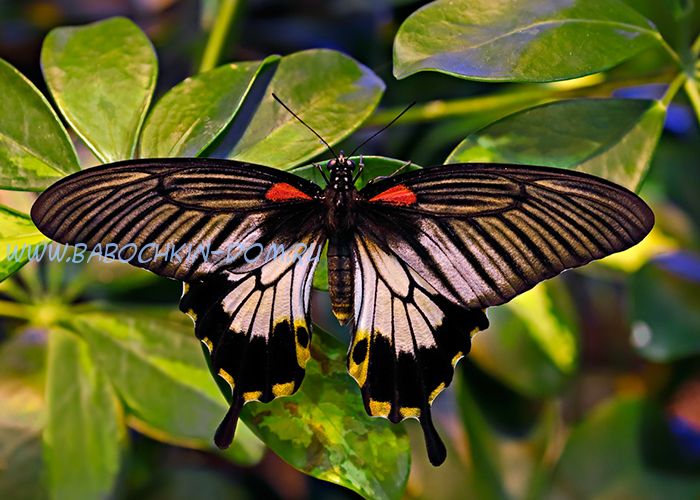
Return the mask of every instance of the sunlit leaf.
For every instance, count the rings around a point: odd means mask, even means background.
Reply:
[[[34,251],[49,241],[34,225],[30,217],[7,207],[0,205],[0,282],[21,268],[30,259],[30,254],[34,256]]]
[[[394,75],[399,79],[423,70],[431,70],[473,80],[542,82],[568,79],[605,70],[660,42],[661,38],[654,25],[628,6],[613,0],[437,0],[423,7],[410,16],[401,26],[394,42]]]
[[[145,158],[154,157],[194,157],[210,144],[231,121],[238,111],[260,71],[269,64],[278,60],[279,56],[272,56],[262,61],[258,61],[228,64],[207,72],[190,77],[174,87],[159,100],[150,113],[144,125],[140,147],[140,156]]]
[[[87,500],[106,497],[112,490],[120,465],[120,440],[124,434],[123,424],[116,395],[104,372],[92,359],[87,344],[73,334],[60,329],[52,329],[49,334],[49,346],[46,396],[47,400],[47,424],[44,434],[44,451],[46,459],[49,490],[53,499]]]
[[[2,118],[0,122],[0,189],[6,189],[40,191],[60,178],[79,169],[77,157],[66,131],[51,107],[44,97],[29,80],[4,60],[0,59],[0,106],[2,110]]]
[[[490,328],[476,335],[470,356],[479,366],[498,379],[527,396],[539,397],[558,393],[576,369],[578,359],[577,329],[571,310],[570,300],[562,284],[555,280],[543,283],[519,296],[507,305],[489,309],[487,314],[491,324]]]
[[[574,99],[547,104],[516,113],[498,121],[467,137],[449,156],[446,163],[465,162],[496,162],[540,165],[574,169],[600,176],[634,190],[638,187],[644,178],[661,133],[667,108],[661,102],[653,101],[618,99]]]
[[[370,69],[337,51],[316,49],[295,53],[282,58],[259,106],[242,136],[230,153],[230,157],[238,160],[284,168],[299,164],[326,150],[317,138],[271,97],[274,91],[283,101],[328,142],[333,144],[347,136],[369,116],[377,105],[384,89],[384,84]],[[234,123],[245,117],[237,117]]]
[[[330,335],[315,327],[311,353],[312,359],[308,364],[305,379],[299,392],[292,397],[280,398],[268,404],[252,404],[245,407],[244,413],[246,420],[272,450],[294,467],[312,476],[345,486],[367,498],[380,499],[401,497],[410,470],[410,452],[408,439],[401,427],[390,424],[387,420],[370,418],[366,414],[357,385],[347,373],[345,362],[346,347]]]
[[[226,412],[227,405],[208,369],[190,321],[182,314],[168,315],[162,310],[139,311],[135,308],[128,310],[104,310],[76,314],[64,324],[85,339],[94,355],[127,407],[129,413],[135,417],[137,428],[158,439],[198,448],[213,448],[213,433]],[[260,443],[245,426],[240,425],[234,443],[227,453],[233,459],[242,463],[254,463],[261,458],[262,450]]]
[[[131,158],[134,153],[139,132],[151,100],[157,77],[157,61],[152,45],[146,36],[134,23],[124,18],[114,18],[78,27],[63,27],[52,30],[44,41],[41,57],[42,68],[48,87],[65,118],[101,161],[108,162]]]
[[[645,266],[632,276],[630,283],[631,298],[632,342],[642,356],[655,361],[670,361],[700,353],[700,257],[688,253],[678,252],[659,257]]]

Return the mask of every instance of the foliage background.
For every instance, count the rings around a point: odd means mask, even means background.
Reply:
[[[85,1],[33,1],[0,3],[0,183],[0,285],[0,498],[187,498],[192,496],[298,498],[543,498],[697,498],[700,491],[700,261],[697,256],[700,215],[697,58],[700,11],[691,0],[481,1],[438,2],[411,15],[423,4],[409,1],[135,0]],[[364,416],[358,390],[343,369],[348,332],[334,326],[323,290],[314,294],[314,318],[320,326],[307,378],[298,396],[248,408],[233,448],[224,454],[212,450],[210,435],[227,407],[192,336],[192,325],[175,312],[180,285],[119,264],[17,265],[3,254],[7,243],[44,244],[26,216],[35,192],[76,169],[133,156],[230,156],[289,169],[327,156],[320,145],[269,100],[272,88],[329,140],[348,150],[414,100],[419,104],[363,152],[371,155],[367,177],[389,173],[403,159],[425,166],[447,161],[508,161],[584,169],[639,190],[657,214],[657,226],[644,243],[629,251],[554,279],[505,306],[488,311],[493,327],[476,338],[470,359],[460,363],[455,384],[437,400],[435,413],[450,446],[448,462],[437,470],[428,465],[415,421],[396,426]],[[104,21],[81,29],[52,28]],[[296,172],[313,178],[312,169],[298,168]],[[314,284],[324,288],[322,271]]]

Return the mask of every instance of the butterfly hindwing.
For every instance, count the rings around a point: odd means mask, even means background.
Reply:
[[[563,271],[629,248],[643,239],[653,226],[654,216],[649,208],[638,196],[624,188],[599,178],[578,172],[554,168],[488,164],[456,164],[429,168],[406,173],[369,185],[360,192],[362,219],[384,229],[376,236],[445,297],[456,304],[471,308],[483,308],[504,303],[542,281]]]
[[[280,256],[251,271],[241,273],[226,270],[198,281],[187,284],[179,307],[195,320],[195,335],[206,345],[210,352],[213,371],[230,385],[232,391],[231,408],[215,436],[216,444],[225,449],[231,442],[240,410],[245,403],[252,401],[268,402],[275,398],[290,395],[297,391],[303,379],[306,363],[310,356],[311,328],[309,306],[312,278],[323,242],[318,232],[303,240],[304,247],[291,248],[284,256]]]
[[[430,406],[437,395],[451,383],[456,362],[469,352],[473,333],[488,326],[488,322],[482,310],[469,310],[457,306],[440,296],[435,289],[397,256],[359,228],[353,244],[353,257],[355,265],[355,326],[352,343],[348,355],[348,370],[360,385],[366,409],[370,415],[386,417],[395,423],[407,418],[418,418],[423,428],[431,462],[438,464],[445,460],[445,449],[431,421]]]

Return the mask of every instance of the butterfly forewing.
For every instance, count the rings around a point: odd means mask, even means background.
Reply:
[[[264,244],[273,240],[279,245],[290,246],[296,242],[299,226],[315,217],[320,207],[315,197],[321,192],[317,185],[293,175],[271,168],[230,161],[207,159],[131,160],[89,169],[70,176],[53,185],[41,195],[32,208],[32,219],[43,234],[60,243],[84,244],[89,251],[104,255],[108,244],[117,245],[118,258],[166,277],[187,281],[199,279],[231,265],[236,257],[238,264],[245,265],[242,251],[255,243]]]
[[[563,271],[629,248],[643,239],[654,224],[653,212],[638,196],[622,187],[586,174],[553,168],[504,165],[456,164],[410,172],[371,185],[362,190],[361,225],[370,223],[385,229],[377,237],[445,297],[462,307],[481,308],[502,304],[538,283]]]

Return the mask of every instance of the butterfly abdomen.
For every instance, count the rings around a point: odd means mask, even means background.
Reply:
[[[354,293],[353,280],[353,271],[351,257],[351,250],[349,240],[342,237],[332,237],[329,239],[328,252],[328,277],[329,291],[333,313],[341,324],[345,324],[349,320],[352,315],[352,305]]]

